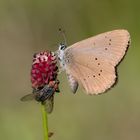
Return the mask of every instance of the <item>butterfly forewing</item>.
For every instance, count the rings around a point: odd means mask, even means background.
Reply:
[[[65,50],[65,57],[64,57],[66,64],[66,72],[70,73],[79,83],[81,83],[84,88],[88,94],[96,94],[101,93],[107,90],[108,89],[115,83],[116,79],[115,67],[121,60],[125,54],[127,49],[130,42],[130,38],[129,33],[125,30],[114,30],[114,31],[103,33],[85,40],[76,43]]]
[[[100,34],[90,38],[84,40],[74,44],[68,48],[67,49],[68,52],[71,48],[72,55],[79,57],[79,55],[75,53],[79,53],[84,52],[85,55],[87,56],[89,54],[90,56],[93,55],[99,56],[104,59],[105,59],[115,66],[121,60],[125,53],[130,43],[130,36],[128,32],[129,31],[123,30],[116,30],[112,31]],[[84,57],[84,59],[87,58],[87,57]],[[82,62],[83,60],[83,59],[81,60]]]

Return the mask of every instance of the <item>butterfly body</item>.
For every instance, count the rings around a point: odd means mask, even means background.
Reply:
[[[73,93],[75,93],[76,92],[78,87],[78,83],[76,79],[67,71],[67,66],[66,68],[67,64],[68,62],[69,64],[69,60],[67,54],[66,52],[65,54],[65,50],[67,46],[63,44],[60,44],[59,47],[59,49],[57,53],[58,54],[58,58],[61,68],[61,69],[66,71],[67,78],[69,82],[69,84]]]
[[[61,68],[65,70],[68,77],[69,82],[72,89],[72,91],[76,92],[77,88],[76,87],[74,91],[74,88],[76,84],[80,84],[85,90],[87,94],[97,94],[102,93],[106,91],[113,86],[116,82],[117,77],[116,72],[116,68],[117,66],[125,55],[129,45],[130,45],[130,35],[128,31],[127,30],[119,29],[121,30],[116,30],[108,32],[103,33],[76,43],[67,48],[63,48],[60,44],[58,52],[58,56],[62,56],[59,60]]]

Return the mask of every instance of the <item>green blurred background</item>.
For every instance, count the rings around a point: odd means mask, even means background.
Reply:
[[[57,94],[55,97],[55,107],[53,113],[49,117],[49,130],[54,132],[54,136],[50,139],[55,140],[135,140],[140,140],[140,84],[140,33],[140,0],[58,0],[0,0],[0,91],[0,140],[43,140],[43,136],[40,105],[35,102],[21,103],[20,98],[26,94],[31,93],[30,72],[32,60],[32,55],[36,52],[44,50],[51,50],[53,51],[58,49],[56,44],[63,41],[62,37],[58,32],[58,28],[61,27],[66,30],[67,41],[69,45],[81,40],[97,34],[103,32],[119,28],[127,28],[131,35],[132,44],[124,60],[118,68],[119,77],[119,81],[116,87],[115,87],[106,94],[99,96],[88,96],[80,89],[76,95],[71,94],[64,72],[60,76],[59,74],[61,94]]]

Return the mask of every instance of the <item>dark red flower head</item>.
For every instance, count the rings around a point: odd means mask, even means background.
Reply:
[[[57,79],[57,74],[58,70],[56,58],[55,54],[52,52],[44,51],[39,53],[38,53],[34,55],[32,67],[31,72],[31,77],[32,87],[36,89],[41,88],[39,87],[44,87],[44,86],[49,84],[52,81],[56,81]]]

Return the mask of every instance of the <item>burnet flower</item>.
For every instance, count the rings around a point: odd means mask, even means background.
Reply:
[[[46,109],[48,113],[51,113],[53,108],[53,104],[54,94],[57,92],[59,92],[59,86],[58,88],[59,82],[58,78],[57,80],[58,69],[56,57],[54,53],[49,51],[44,51],[34,54],[33,59],[33,61],[31,71],[31,80],[33,91],[33,93],[31,94],[26,95],[20,99],[23,101],[26,101],[34,99],[37,101],[43,103],[41,104],[46,104]]]

